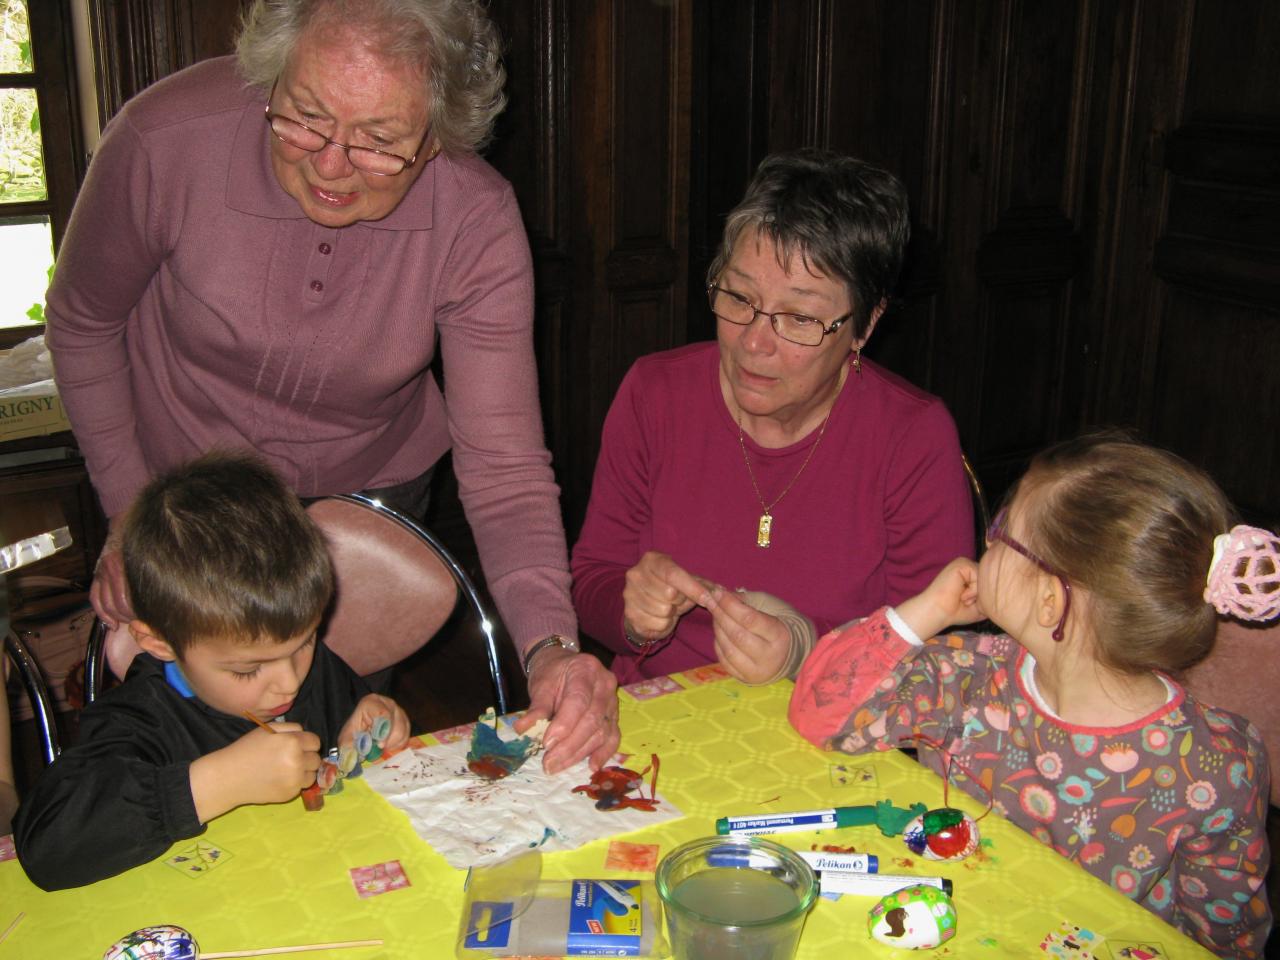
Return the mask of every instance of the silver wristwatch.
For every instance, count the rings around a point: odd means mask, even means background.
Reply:
[[[556,646],[577,654],[580,650],[580,646],[577,640],[565,637],[556,633],[535,642],[524,651],[522,659],[522,667],[526,677],[529,675],[531,663],[536,654],[547,647]]]

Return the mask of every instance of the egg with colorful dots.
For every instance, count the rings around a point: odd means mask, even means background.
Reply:
[[[976,822],[967,814],[953,808],[945,807],[932,810],[911,820],[903,830],[903,838],[908,847],[916,854],[932,860],[943,861],[961,861],[976,851],[980,841],[980,833]]]
[[[933,949],[954,937],[957,929],[957,915],[950,896],[937,887],[921,884],[917,884],[903,888],[883,897],[869,913],[868,926],[871,937],[887,946],[908,949]]]
[[[183,928],[173,925],[156,925],[135,930],[111,945],[103,955],[103,960],[170,960],[198,960],[199,948],[192,934]]]

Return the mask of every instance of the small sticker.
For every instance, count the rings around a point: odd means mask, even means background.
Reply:
[[[838,787],[850,787],[854,786],[871,787],[877,787],[878,779],[875,766],[871,764],[854,765],[840,764],[830,764],[829,769],[830,785]]]
[[[655,871],[658,859],[659,844],[641,844],[622,841],[612,841],[607,850],[604,866],[606,870],[621,870],[651,873]]]
[[[683,676],[696,685],[706,684],[728,678],[729,674],[720,664],[714,663],[698,667],[682,672]]]
[[[648,678],[625,686],[621,688],[635,699],[641,701],[655,698],[684,689],[682,686],[668,676]]]
[[[353,868],[349,871],[358,896],[362,899],[409,887],[410,883],[399,861],[395,860],[380,864]]]
[[[165,864],[190,877],[202,876],[232,857],[230,852],[209,842],[200,840],[165,859]]]
[[[1167,960],[1169,955],[1160,944],[1146,941],[1126,941],[1111,941],[1109,945],[1114,960]]]
[[[1048,933],[1040,943],[1040,949],[1050,956],[1060,958],[1074,958],[1074,960],[1095,960],[1095,952],[1105,939],[1092,931],[1064,920],[1057,929]]]
[[[436,740],[443,744],[450,743],[462,740],[469,740],[472,735],[474,723],[469,723],[436,731],[430,735]]]

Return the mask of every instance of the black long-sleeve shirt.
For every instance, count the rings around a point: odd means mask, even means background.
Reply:
[[[144,653],[137,655],[123,684],[110,690],[83,712],[76,745],[64,751],[23,798],[14,821],[17,855],[30,880],[47,891],[94,883],[156,858],[176,842],[199,834],[206,828],[197,817],[189,779],[190,762],[232,743],[254,728],[247,718],[220,713],[194,697],[186,698],[167,682],[162,662]],[[286,718],[319,735],[323,750],[336,745],[338,733],[368,689],[350,667],[318,641],[313,664]]]

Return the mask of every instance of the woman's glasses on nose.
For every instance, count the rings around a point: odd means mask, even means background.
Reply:
[[[271,105],[278,79],[269,96],[265,112],[265,117],[274,135],[285,143],[311,153],[319,152],[331,144],[343,150],[352,166],[365,172],[380,176],[394,176],[415,163],[430,133],[429,125],[412,156],[406,157],[373,148],[340,143],[314,130],[301,122],[271,111]]]
[[[986,532],[985,538],[988,544],[996,542],[1002,543],[1032,562],[1046,573],[1057,578],[1063,586],[1064,598],[1062,614],[1052,633],[1053,639],[1059,642],[1063,639],[1065,624],[1070,609],[1071,599],[1071,589],[1069,581],[1063,574],[1009,534],[1005,528],[1008,513],[1007,508],[999,511]]]
[[[707,286],[712,313],[720,319],[739,325],[749,325],[760,315],[766,316],[779,337],[805,346],[819,346],[826,336],[834,332],[854,316],[850,313],[836,319],[826,326],[814,317],[784,312],[770,313],[757,309],[752,303],[740,294],[723,288],[713,283]]]

